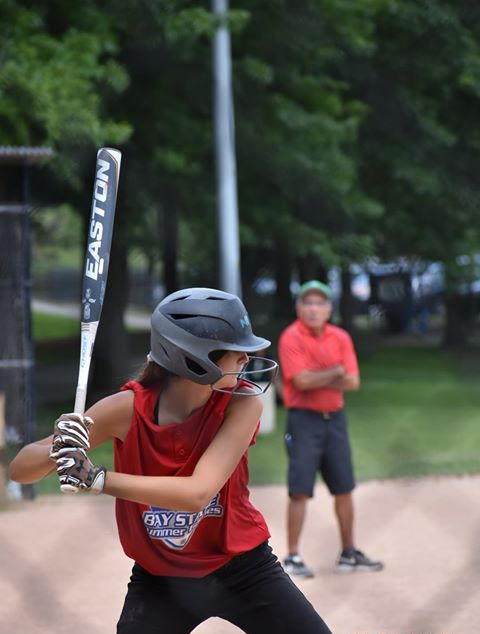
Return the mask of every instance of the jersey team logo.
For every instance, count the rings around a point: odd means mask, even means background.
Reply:
[[[207,517],[219,517],[223,515],[223,508],[218,502],[220,496],[217,494],[208,505],[202,511],[195,513],[176,511],[169,509],[158,507],[152,507],[147,511],[143,512],[143,519],[148,535],[151,539],[157,539],[163,541],[169,548],[181,550],[187,545],[200,522]]]

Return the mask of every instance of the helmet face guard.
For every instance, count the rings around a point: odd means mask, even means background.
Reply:
[[[221,370],[211,358],[211,354],[217,351],[234,351],[252,353],[265,349],[271,345],[269,341],[253,334],[249,317],[244,305],[237,296],[218,290],[206,288],[191,288],[176,292],[164,298],[156,308],[151,318],[151,345],[150,358],[158,364],[174,374],[200,384],[211,385],[218,381],[222,376]]]
[[[240,396],[252,396],[264,394],[267,391],[278,372],[278,365],[275,361],[264,357],[256,356],[254,357],[249,357],[249,361],[245,365],[241,372],[225,372],[221,375],[220,380],[227,376],[236,376],[238,380],[237,385],[232,388],[222,388],[216,387],[215,383],[212,384],[212,390],[224,393],[229,393]]]

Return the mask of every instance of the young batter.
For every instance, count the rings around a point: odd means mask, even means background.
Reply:
[[[249,501],[247,452],[257,433],[262,406],[259,386],[248,380],[244,369],[249,354],[268,348],[271,343],[253,334],[245,307],[236,296],[212,289],[192,288],[168,295],[157,307],[152,315],[151,350],[144,372],[134,381],[127,382],[120,392],[99,401],[84,415],[64,414],[56,422],[54,435],[24,447],[11,464],[11,478],[22,483],[34,483],[49,473],[55,460],[62,490],[102,493],[116,497],[116,516],[123,551],[135,561],[125,602],[117,627],[118,634],[185,634],[210,617],[221,617],[250,634],[280,633],[327,634],[331,631],[282,568],[268,544],[269,532],[263,516]],[[115,472],[93,465],[86,451],[114,438]],[[263,372],[273,378],[275,363]]]

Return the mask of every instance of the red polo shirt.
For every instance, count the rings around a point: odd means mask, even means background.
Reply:
[[[326,387],[303,391],[298,390],[293,383],[293,377],[303,371],[308,370],[323,370],[338,364],[342,364],[348,374],[355,375],[359,374],[358,362],[350,335],[344,330],[329,323],[325,324],[321,334],[316,335],[298,319],[283,331],[279,340],[279,358],[283,381],[283,397],[285,408],[297,408],[323,412],[331,412],[341,409],[344,404],[343,391]]]

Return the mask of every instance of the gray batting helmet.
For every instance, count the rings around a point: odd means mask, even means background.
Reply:
[[[154,310],[151,320],[151,347],[150,358],[158,364],[173,373],[201,384],[212,384],[222,376],[221,369],[209,358],[212,352],[222,350],[250,353],[265,349],[270,345],[270,341],[254,335],[246,309],[240,299],[232,294],[209,288],[189,288],[172,293],[163,299]]]

